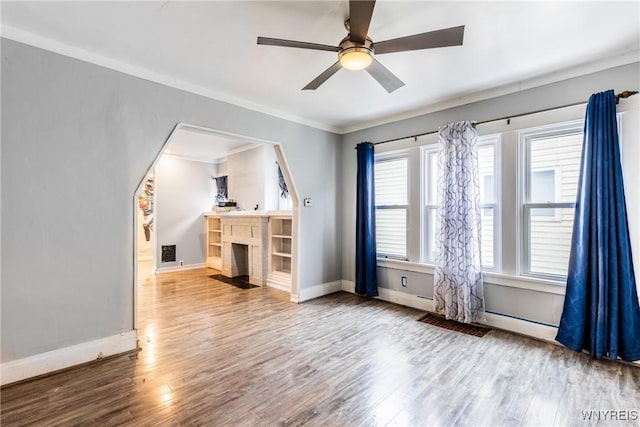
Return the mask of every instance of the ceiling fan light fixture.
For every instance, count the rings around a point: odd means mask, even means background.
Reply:
[[[464,35],[464,25],[421,33],[378,42],[376,47],[368,34],[376,0],[349,0],[349,17],[344,23],[347,34],[337,46],[291,40],[262,37],[257,38],[257,44],[336,52],[338,53],[338,60],[309,83],[301,90],[315,90],[342,68],[350,70],[365,70],[389,93],[405,85],[400,79],[378,61],[373,59],[376,53],[380,54],[456,46],[462,46]]]
[[[356,71],[365,69],[371,64],[373,59],[371,50],[363,47],[353,47],[342,50],[339,54],[340,63],[343,68]]]

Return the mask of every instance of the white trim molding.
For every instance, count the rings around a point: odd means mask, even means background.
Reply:
[[[503,315],[492,313],[486,313],[486,320],[484,324],[495,328],[527,336],[558,345],[560,345],[554,340],[557,333],[557,328],[552,326]]]
[[[522,319],[515,318],[503,315],[491,313],[487,313],[485,325],[519,334],[555,344],[559,344],[555,341],[555,336],[557,332],[557,328]],[[379,295],[376,299],[401,305],[429,312],[434,312],[433,300],[426,298],[389,289],[378,287]],[[351,293],[355,292],[355,282],[343,280],[343,285],[342,290]]]
[[[132,330],[123,333],[83,343],[46,352],[6,362],[0,363],[0,385],[4,386],[19,381],[60,370],[84,363],[137,349],[137,331]]]
[[[339,130],[342,135],[386,124],[414,118],[435,112],[515,93],[542,86],[559,82],[570,79],[637,62],[640,58],[640,50],[633,48],[626,51],[575,66],[537,76],[498,86],[490,87],[470,93],[459,93],[437,101],[425,107],[368,121],[364,121],[354,125],[344,127]]]
[[[342,281],[340,280],[331,282],[325,283],[307,288],[301,287],[299,291],[299,297],[297,302],[302,302],[317,298],[333,293],[342,291],[343,289]]]
[[[560,295],[565,295],[565,283],[553,280],[523,276],[514,276],[491,272],[483,272],[483,283],[502,286]],[[391,259],[377,258],[377,268],[384,268],[434,275],[434,269],[432,265]]]
[[[195,264],[191,264],[180,266],[160,268],[157,268],[155,275],[156,274],[161,274],[175,272],[179,271],[194,270],[203,268],[207,267],[205,263],[199,263]]]
[[[290,285],[286,285],[276,282],[267,280],[267,284],[264,286],[274,289],[286,292],[286,293],[290,293],[291,292]]]
[[[254,111],[300,124],[335,133],[339,133],[341,128],[312,120],[224,93],[215,91],[209,88],[167,75],[148,68],[135,65],[55,40],[12,26],[3,24],[0,36],[18,42],[93,64],[109,69],[173,88]]]
[[[427,106],[402,113],[393,113],[382,118],[365,121],[349,126],[337,126],[307,118],[211,89],[145,67],[139,66],[40,35],[11,25],[2,24],[0,33],[1,37],[83,61],[169,87],[192,93],[286,120],[338,134],[346,134],[420,116],[431,113],[518,92],[636,62],[640,59],[640,50],[634,48],[603,58],[560,70],[494,87],[488,87],[469,93],[458,93],[446,98],[436,100]]]

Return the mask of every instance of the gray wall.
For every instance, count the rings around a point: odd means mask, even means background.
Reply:
[[[353,281],[355,277],[355,210],[356,164],[355,145],[363,141],[376,142],[434,131],[441,125],[458,120],[468,120],[483,121],[586,101],[592,93],[612,89],[618,92],[625,90],[639,90],[640,63],[623,66],[495,98],[362,130],[343,135],[341,148],[342,246],[342,279]],[[488,311],[556,325],[561,313],[564,296],[556,294],[502,286],[488,283],[486,287],[486,303]],[[432,274],[378,267],[379,286],[410,294],[431,298],[433,294],[433,278]],[[400,285],[401,276],[408,276],[409,287],[403,289]],[[635,140],[626,142],[631,145],[640,144],[636,133]],[[627,188],[635,189],[637,184],[628,183]],[[637,230],[638,226],[634,224],[633,229]],[[634,221],[639,220],[637,214]],[[628,165],[633,166],[633,161]]]
[[[257,204],[260,210],[277,210],[277,170],[275,165],[276,157],[273,145],[259,145],[252,149],[229,155],[226,162],[228,179],[228,197],[236,201],[242,210],[253,210]]]
[[[337,163],[339,136],[334,134],[161,85],[2,38],[1,113],[1,188],[2,272],[1,307],[2,362],[113,335],[133,329],[133,198],[135,190],[175,125],[180,121],[241,135],[281,143],[296,185],[302,197],[312,197],[315,201],[312,207],[301,209],[301,242],[311,242],[300,246],[300,287],[307,287],[340,279],[341,255],[339,221],[337,215]]]
[[[158,270],[179,266],[179,261],[183,260],[185,266],[196,264],[201,264],[205,262],[205,220],[203,213],[210,210],[215,201],[215,184],[212,177],[216,175],[217,169],[216,164],[185,160],[169,156],[163,156],[155,166],[155,208],[154,227],[156,242],[156,263]],[[176,244],[176,262],[162,262],[162,245],[173,245]]]
[[[430,131],[441,124],[460,119],[483,120],[586,100],[591,93],[610,88],[617,90],[638,89],[639,65],[634,64],[522,92],[340,136],[147,81],[2,38],[1,113],[1,307],[2,362],[16,359],[132,330],[133,315],[133,193],[175,125],[180,121],[281,144],[301,198],[313,198],[313,207],[301,208],[300,283],[302,288],[342,279],[353,280],[355,203],[355,143],[365,140],[377,141]],[[560,305],[558,296],[495,286],[486,289],[492,310],[547,322]],[[395,287],[397,271],[381,272],[382,286]],[[425,286],[417,294],[430,294],[428,274],[415,273]]]

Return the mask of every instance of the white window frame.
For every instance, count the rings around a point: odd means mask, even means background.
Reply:
[[[529,203],[527,199],[530,191],[529,173],[530,169],[530,142],[535,139],[553,138],[584,133],[584,119],[572,121],[518,130],[518,147],[519,167],[517,171],[518,187],[518,228],[517,232],[518,240],[518,274],[521,276],[562,282],[566,282],[566,275],[559,275],[548,273],[532,272],[530,266],[530,235],[529,210],[537,208],[556,208],[559,216],[561,208],[576,208],[576,202]],[[559,179],[555,184],[558,192]]]
[[[489,208],[493,209],[493,266],[482,266],[484,271],[501,271],[501,252],[502,222],[501,184],[502,180],[500,148],[501,146],[501,135],[498,133],[478,137],[478,148],[485,146],[493,146],[494,150],[494,172],[493,176],[494,192],[494,203],[480,203],[480,209]],[[486,174],[481,176],[487,176]]]
[[[404,150],[400,151],[388,152],[374,155],[374,163],[398,160],[399,159],[405,159],[407,163],[407,205],[378,205],[376,200],[375,210],[382,209],[405,209],[405,247],[404,256],[400,256],[396,254],[388,254],[376,251],[376,257],[384,259],[392,259],[405,261],[409,260],[408,246],[409,240],[409,217],[410,195],[410,165],[408,152]],[[377,233],[377,223],[376,225],[376,235]]]
[[[422,263],[432,265],[435,263],[435,259],[429,258],[429,248],[431,244],[436,238],[429,233],[429,211],[434,210],[434,221],[437,214],[437,204],[428,204],[429,197],[428,190],[431,188],[429,178],[431,172],[429,168],[429,164],[430,156],[438,156],[438,144],[429,144],[421,147],[421,180],[422,184],[421,223],[421,251],[420,258]],[[431,199],[437,201],[437,193]]]

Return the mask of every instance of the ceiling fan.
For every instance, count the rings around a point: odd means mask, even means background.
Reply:
[[[368,31],[375,4],[375,0],[366,1],[362,0],[349,0],[349,7],[350,17],[344,22],[348,33],[346,37],[336,46],[264,37],[257,37],[257,44],[337,52],[339,60],[304,87],[303,90],[315,90],[341,68],[352,70],[360,70],[364,69],[390,93],[405,85],[401,80],[374,58],[375,54],[380,54],[463,45],[464,26],[454,27],[407,36],[374,43],[372,39],[368,37]]]

